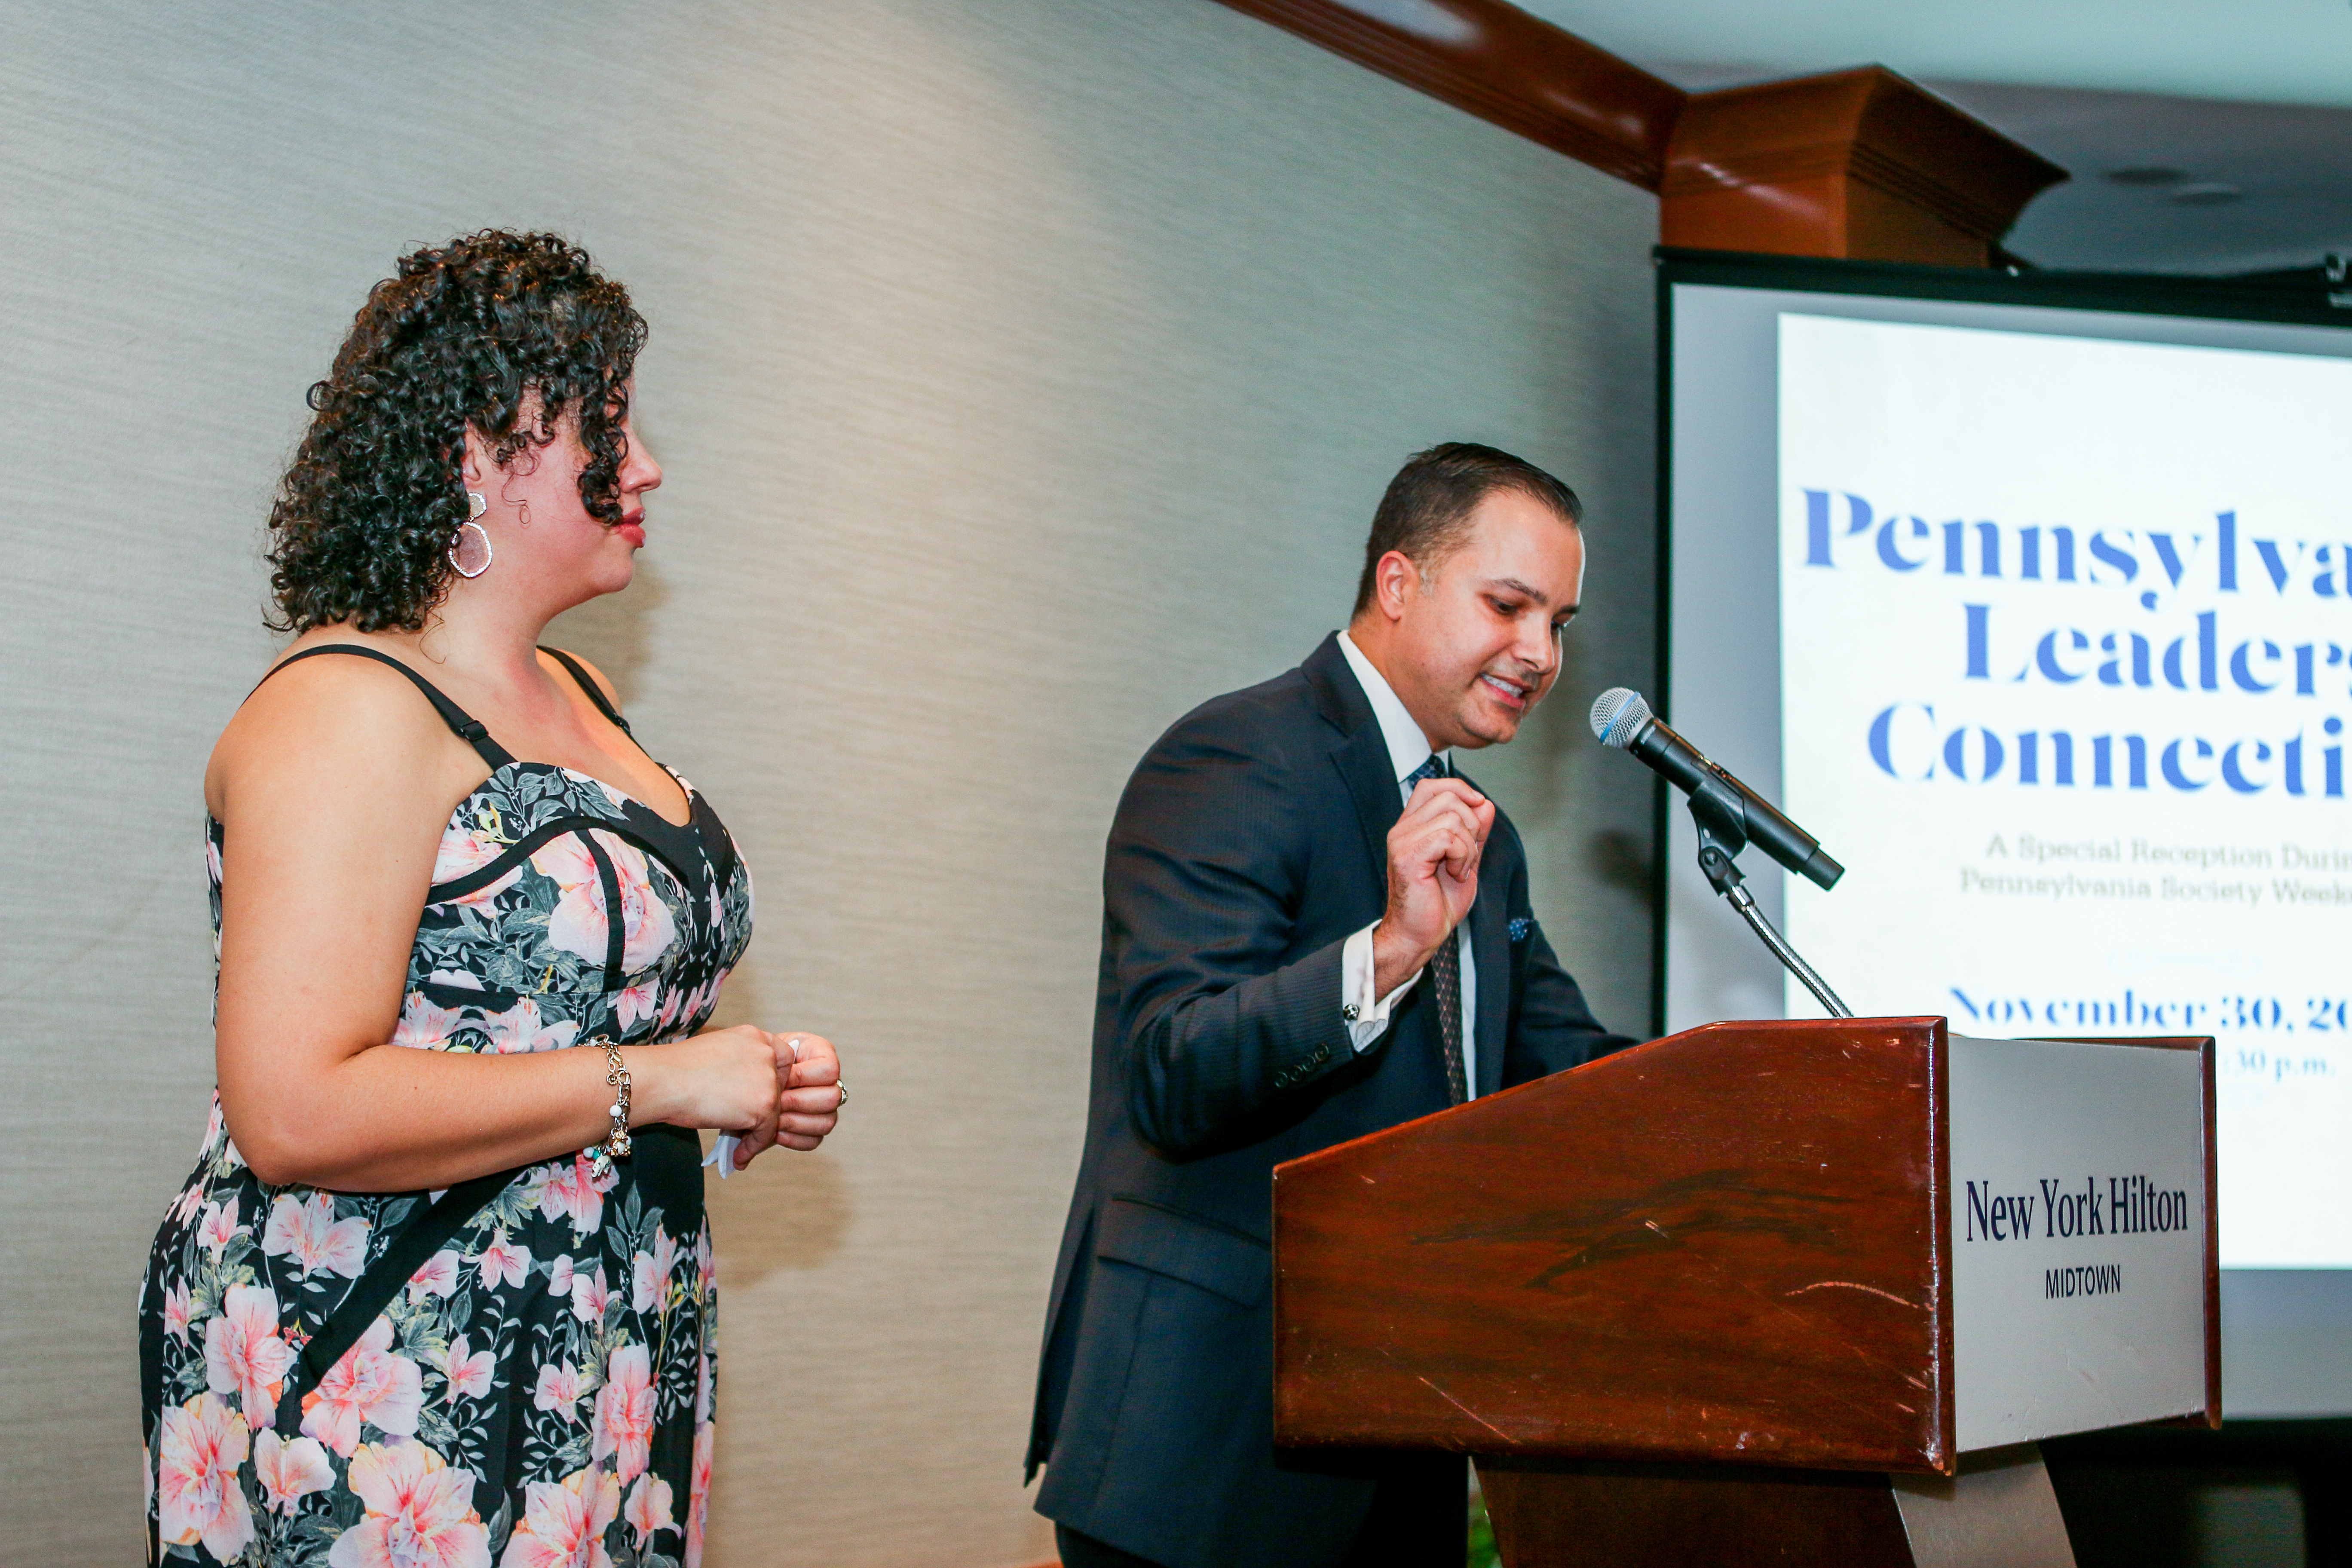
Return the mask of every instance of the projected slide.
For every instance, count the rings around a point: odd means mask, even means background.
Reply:
[[[1782,313],[1779,325],[1781,710],[1785,806],[1851,868],[1835,891],[1789,888],[1789,933],[1860,1014],[1948,1014],[1956,1030],[1980,1035],[2212,1034],[2218,1040],[2222,1264],[2234,1268],[2352,1267],[2352,360]],[[1791,981],[1790,1016],[1820,1014]]]

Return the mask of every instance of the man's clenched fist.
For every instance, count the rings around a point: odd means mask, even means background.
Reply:
[[[1444,941],[1449,940],[1475,900],[1480,859],[1496,812],[1492,802],[1460,779],[1438,778],[1419,783],[1387,839],[1388,889],[1386,910],[1373,937],[1375,995],[1385,996],[1420,971]]]

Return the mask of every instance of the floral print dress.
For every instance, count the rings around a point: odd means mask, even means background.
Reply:
[[[303,1347],[441,1194],[353,1194],[262,1184],[240,1158],[215,1097],[196,1167],[157,1232],[141,1299],[143,1431],[150,1562],[356,1568],[669,1568],[699,1563],[711,1466],[716,1301],[698,1139],[681,1129],[641,1127],[630,1155],[599,1173],[585,1152],[519,1171],[413,1272],[381,1311],[298,1403],[284,1399]],[[406,674],[495,770],[452,813],[416,935],[394,1045],[499,1054],[676,1039],[701,1028],[751,929],[751,879],[716,813],[682,778],[692,813],[684,827],[593,778],[551,764],[518,763],[418,674],[371,649],[341,644],[308,651],[374,657]],[[222,829],[208,820],[206,844],[217,964]],[[554,653],[606,715],[622,722],[573,660]]]

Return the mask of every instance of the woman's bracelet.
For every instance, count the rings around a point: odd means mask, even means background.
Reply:
[[[631,1078],[619,1047],[606,1037],[590,1043],[602,1045],[608,1059],[605,1082],[616,1089],[615,1098],[607,1110],[612,1121],[606,1140],[587,1151],[599,1175],[609,1170],[614,1160],[627,1157],[631,1149],[629,1131]]]

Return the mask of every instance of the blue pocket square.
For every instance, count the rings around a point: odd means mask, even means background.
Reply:
[[[1510,920],[1507,928],[1508,941],[1515,943],[1526,941],[1533,932],[1535,922],[1531,917],[1520,917]]]

